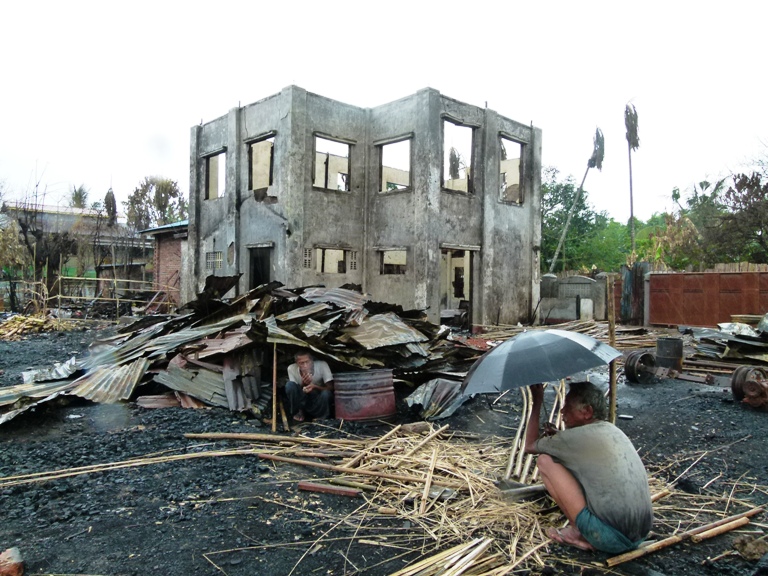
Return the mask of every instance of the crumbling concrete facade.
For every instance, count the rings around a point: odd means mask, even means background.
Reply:
[[[191,129],[189,226],[190,274],[183,279],[182,300],[201,290],[206,276],[242,274],[237,290],[239,294],[273,279],[292,287],[321,284],[330,287],[356,283],[374,299],[401,304],[404,308],[425,308],[433,322],[447,309],[468,309],[471,324],[505,324],[530,321],[539,297],[541,130],[506,118],[491,110],[459,102],[428,88],[406,98],[373,108],[361,108],[332,100],[291,85],[274,95]]]

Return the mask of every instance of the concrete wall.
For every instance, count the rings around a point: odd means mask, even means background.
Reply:
[[[542,323],[557,323],[578,320],[607,320],[607,300],[605,274],[599,274],[596,279],[583,276],[573,276],[561,279],[553,274],[546,274],[542,277],[541,286],[540,316]]]
[[[540,242],[540,177],[541,131],[502,117],[490,110],[459,102],[430,89],[375,108],[365,109],[337,102],[292,86],[274,96],[242,108],[192,130],[190,181],[190,252],[194,257],[192,283],[199,292],[207,274],[243,274],[236,292],[241,293],[251,288],[249,248],[272,249],[271,278],[292,287],[320,283],[332,287],[348,283],[361,284],[373,299],[397,303],[407,308],[424,308],[435,322],[441,309],[441,251],[464,250],[471,252],[472,270],[467,270],[473,324],[528,322],[538,295],[538,258]],[[474,129],[471,191],[448,190],[443,181],[443,121],[447,120]],[[349,145],[349,191],[336,190],[335,177],[327,190],[313,185],[316,166],[315,136]],[[523,203],[501,201],[500,191],[500,135],[523,144]],[[410,139],[411,169],[410,188],[381,191],[381,146],[404,139]],[[248,188],[248,142],[274,135],[273,183],[266,192],[254,194]],[[226,193],[217,199],[205,200],[206,157],[226,150]],[[358,264],[342,273],[318,272],[317,257],[322,248],[342,250]],[[381,274],[381,255],[389,250],[406,250],[405,274]],[[222,251],[236,256],[223,259],[221,269],[205,270],[205,253]]]

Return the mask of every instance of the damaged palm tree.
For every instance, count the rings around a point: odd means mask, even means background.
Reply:
[[[626,131],[626,137],[628,144],[629,168],[630,200],[630,225],[631,247],[631,257],[634,262],[635,255],[635,230],[633,210],[633,188],[632,165],[632,151],[639,149],[638,118],[635,106],[631,104],[627,104],[625,108],[624,116]]]
[[[553,273],[557,260],[559,254],[564,242],[575,209],[581,197],[585,180],[590,169],[594,167],[601,171],[604,154],[604,139],[602,131],[597,127],[593,143],[593,153],[588,161],[588,165],[580,185],[577,191],[576,197],[569,211],[565,225],[555,252],[549,269],[549,273]]]

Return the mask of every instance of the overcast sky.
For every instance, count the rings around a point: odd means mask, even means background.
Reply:
[[[327,97],[363,107],[378,106],[429,86],[454,99],[496,110],[502,115],[543,129],[543,162],[580,181],[590,155],[596,126],[604,131],[606,147],[603,172],[591,171],[584,186],[594,207],[623,222],[629,217],[628,165],[623,112],[628,101],[638,108],[640,148],[633,156],[635,215],[642,219],[672,207],[671,189],[744,169],[752,159],[765,154],[768,137],[764,35],[768,4],[753,2],[505,2],[403,1],[163,2],[5,2],[0,10],[0,51],[2,55],[0,99],[0,178],[13,197],[25,196],[38,181],[48,204],[66,204],[73,185],[90,189],[89,201],[102,200],[110,185],[123,201],[146,175],[175,179],[185,194],[189,188],[189,128],[273,94],[291,83]]]

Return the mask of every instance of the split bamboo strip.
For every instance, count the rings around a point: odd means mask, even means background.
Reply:
[[[258,457],[267,460],[273,460],[293,464],[340,472],[364,475],[407,482],[422,483],[426,480],[423,478],[399,474],[392,474],[365,469],[355,469],[351,470],[344,467],[305,460],[284,457],[266,453],[258,453]],[[440,479],[439,484],[452,488],[463,488],[464,486],[458,482],[445,479]]]
[[[401,429],[401,425],[397,425],[387,433],[379,438],[369,445],[366,451],[362,451],[350,461],[344,464],[344,467],[350,468],[352,467],[366,457],[371,450],[380,444],[384,441],[393,436]]]
[[[438,449],[436,446],[433,451],[432,459],[430,464],[429,469],[425,483],[420,510],[420,514],[423,515],[425,512],[427,503],[429,499],[430,490],[438,455]]]

